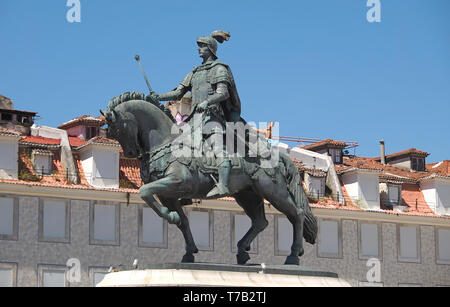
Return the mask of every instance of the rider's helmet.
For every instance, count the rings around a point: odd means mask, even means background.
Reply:
[[[197,40],[197,44],[202,43],[206,44],[208,48],[215,57],[217,58],[217,52],[218,46],[216,41],[223,43],[224,41],[228,41],[230,37],[230,33],[229,32],[219,31],[215,31],[209,36],[203,36],[198,38]]]

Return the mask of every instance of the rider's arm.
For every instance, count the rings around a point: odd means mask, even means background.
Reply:
[[[219,103],[229,98],[230,96],[228,89],[228,84],[225,82],[219,82],[217,85],[217,86],[216,90],[214,94],[208,97],[206,101],[207,101],[208,105]]]
[[[188,88],[183,85],[180,84],[177,89],[174,90],[170,92],[164,94],[158,95],[158,100],[161,101],[166,101],[179,100],[187,93],[188,89]]]

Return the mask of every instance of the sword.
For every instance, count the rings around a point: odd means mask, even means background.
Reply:
[[[148,88],[150,92],[150,94],[153,94],[154,92],[151,87],[147,77],[143,68],[140,61],[140,57],[141,56],[137,55],[136,54],[135,59],[138,63],[144,77]]]

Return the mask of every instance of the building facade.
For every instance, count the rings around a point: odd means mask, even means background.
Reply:
[[[136,258],[141,268],[148,264],[166,262],[180,262],[184,252],[184,240],[178,228],[162,220],[140,200],[138,189],[141,185],[138,160],[124,158],[118,143],[105,137],[102,127],[105,119],[82,115],[56,128],[32,126],[29,132],[4,126],[0,130],[0,286],[34,287],[39,286],[95,286],[112,267],[131,266]],[[413,149],[384,157],[366,158],[346,155],[344,143],[328,140],[305,148],[289,149],[283,144],[273,144],[287,151],[298,167],[303,177],[305,190],[309,196],[313,212],[319,221],[318,242],[315,246],[305,243],[305,254],[301,259],[301,266],[334,272],[354,286],[450,286],[450,161],[426,165],[426,153]],[[203,201],[185,209],[190,221],[193,235],[200,252],[196,256],[197,262],[236,263],[236,243],[250,227],[250,221],[231,197],[218,200]],[[292,229],[286,218],[267,203],[265,207],[269,227],[257,237],[250,252],[251,263],[282,264],[289,253],[292,240]]]

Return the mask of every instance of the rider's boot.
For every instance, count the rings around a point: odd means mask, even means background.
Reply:
[[[228,186],[228,181],[231,168],[231,160],[229,159],[223,159],[221,163],[219,165],[218,171],[219,177],[219,181],[216,185],[207,195],[207,199],[214,198],[220,198],[229,195],[230,193]]]

